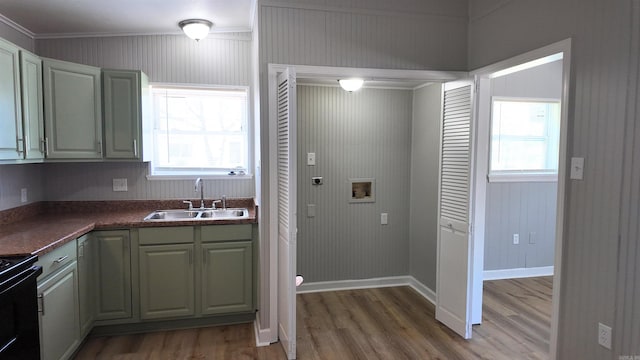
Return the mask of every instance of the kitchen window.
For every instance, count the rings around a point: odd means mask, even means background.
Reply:
[[[248,89],[243,87],[181,87],[154,85],[151,90],[153,115],[153,156],[150,166],[150,177],[213,176],[246,175],[249,168]]]
[[[558,170],[560,122],[560,102],[556,100],[548,100],[505,98],[493,98],[492,105],[490,164],[489,181],[556,181]]]

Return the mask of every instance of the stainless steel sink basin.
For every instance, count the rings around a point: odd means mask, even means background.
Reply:
[[[157,210],[151,213],[144,218],[144,221],[152,221],[156,222],[167,221],[182,221],[205,220],[218,220],[241,219],[248,218],[249,210],[245,208],[241,209],[237,209],[205,209],[183,210],[179,209],[163,210]]]

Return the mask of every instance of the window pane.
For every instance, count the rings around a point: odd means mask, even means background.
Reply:
[[[559,131],[560,121],[559,112],[560,106],[559,102],[507,100],[493,100],[492,115],[490,171],[546,172],[557,173],[558,161]]]
[[[248,167],[248,110],[247,91],[234,89],[180,89],[153,87],[154,126],[154,142],[155,152],[152,164],[153,169],[161,168],[165,172],[174,169],[184,172],[185,169],[211,169],[225,173],[232,169],[240,168],[246,171]],[[197,175],[197,170],[192,172]]]

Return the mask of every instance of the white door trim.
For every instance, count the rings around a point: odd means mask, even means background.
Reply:
[[[489,79],[516,66],[519,71],[540,64],[540,59],[547,58],[541,61],[552,61],[554,54],[563,53],[563,60],[561,122],[559,153],[556,229],[555,238],[554,270],[553,287],[550,350],[550,356],[552,360],[557,358],[559,316],[562,287],[561,281],[562,277],[563,237],[563,230],[565,210],[565,199],[568,160],[567,156],[568,116],[571,54],[571,39],[566,39],[540,48],[470,72],[474,77],[477,83],[484,79]],[[478,246],[480,241],[484,244],[484,235],[474,231],[474,244]],[[473,215],[482,216],[481,221],[477,216],[475,220],[476,225],[480,221],[484,222],[484,213]],[[484,249],[476,247],[475,251]],[[481,235],[481,237],[476,239],[476,235]],[[476,267],[473,272],[478,271]],[[484,182],[482,186],[487,186]],[[477,117],[474,121],[478,121]]]

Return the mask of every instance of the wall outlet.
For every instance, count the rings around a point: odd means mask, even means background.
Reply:
[[[21,191],[21,201],[22,203],[26,203],[28,201],[28,197],[27,188],[22,188]]]
[[[323,178],[321,177],[313,177],[311,178],[312,182],[312,185],[322,185],[323,183]]]
[[[513,234],[513,243],[514,245],[518,245],[519,243],[519,234]]]
[[[598,341],[599,345],[600,345],[610,350],[611,350],[612,334],[612,328],[601,323],[598,323]]]
[[[381,213],[380,221],[381,225],[387,225],[388,223],[388,213]]]
[[[128,191],[127,178],[114,178],[113,181],[113,191],[116,192],[124,192]]]

